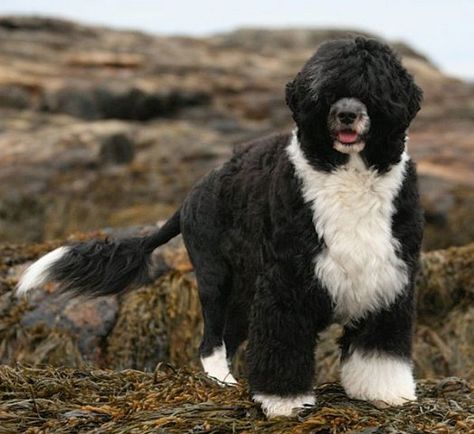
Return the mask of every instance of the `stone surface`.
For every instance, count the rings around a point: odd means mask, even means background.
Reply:
[[[283,30],[245,29],[205,38],[152,36],[143,33],[84,26],[63,20],[26,17],[0,17],[0,241],[38,241],[67,236],[74,231],[152,223],[169,216],[182,200],[195,181],[230,155],[233,145],[275,131],[287,131],[292,128],[292,120],[284,101],[284,86],[323,40],[355,33],[352,29],[291,29]],[[474,90],[472,85],[445,75],[420,53],[395,41],[394,45],[425,91],[425,104],[410,132],[409,151],[418,162],[429,225],[425,248],[440,248],[473,240],[472,232],[474,176]]]
[[[56,366],[82,366],[86,364],[117,369],[129,368],[153,371],[158,363],[171,363],[178,366],[199,366],[198,349],[202,331],[202,320],[196,285],[182,240],[178,238],[154,251],[155,280],[136,290],[117,296],[104,297],[90,300],[57,298],[54,285],[34,290],[29,299],[17,299],[12,292],[22,270],[38,256],[56,247],[59,243],[21,246],[5,245],[0,247],[0,363],[13,364],[17,362],[34,365],[49,364]],[[422,268],[418,281],[418,317],[414,343],[414,358],[417,377],[461,376],[474,381],[472,362],[474,355],[474,243],[463,247],[429,252],[422,256]],[[334,325],[322,334],[316,354],[318,365],[317,382],[338,381],[339,355],[337,340],[341,333],[341,326]],[[77,236],[76,240],[100,236],[130,236],[148,233],[153,227],[136,227],[115,231],[108,231]],[[243,348],[235,363],[235,373],[245,373],[244,352]]]

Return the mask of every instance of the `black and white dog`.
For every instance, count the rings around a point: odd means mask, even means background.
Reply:
[[[205,326],[200,352],[204,371],[221,382],[235,383],[229,369],[230,361],[241,343],[248,338],[248,369],[251,394],[268,416],[290,415],[295,408],[313,404],[314,353],[318,334],[334,321],[343,324],[345,331],[341,341],[341,381],[349,397],[395,405],[416,399],[411,362],[411,345],[414,314],[414,283],[422,236],[422,213],[420,209],[415,168],[406,151],[406,130],[419,109],[422,93],[389,47],[376,40],[358,38],[328,42],[322,45],[286,89],[286,98],[297,126],[292,134],[267,137],[244,146],[223,166],[211,172],[194,187],[180,208],[162,228],[148,237],[111,241],[92,241],[59,248],[40,259],[29,268],[19,283],[20,294],[49,280],[58,281],[66,291],[94,296],[121,292],[127,287],[142,283],[148,278],[150,253],[181,232],[195,269]]]

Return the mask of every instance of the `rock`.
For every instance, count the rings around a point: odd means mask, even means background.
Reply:
[[[125,369],[130,368],[148,371],[153,371],[159,362],[169,362],[179,366],[198,366],[199,361],[198,352],[200,339],[201,321],[199,301],[194,280],[185,274],[171,271],[153,285],[125,295],[121,301],[121,308],[117,322],[113,330],[107,338],[108,366],[114,369]]]
[[[160,117],[168,117],[174,115],[182,108],[208,104],[211,96],[204,92],[182,91],[178,90],[170,91],[150,91],[128,85],[107,85],[85,86],[80,83],[75,85],[71,83],[56,90],[46,91],[39,103],[39,110],[54,113],[63,113],[84,119],[99,119],[148,120]]]
[[[86,363],[96,364],[100,363],[103,357],[101,348],[102,342],[110,333],[115,323],[118,309],[117,299],[113,297],[103,297],[91,300],[69,299],[46,296],[41,300],[35,299],[35,306],[24,315],[21,321],[21,326],[28,330],[33,330],[42,327],[52,330],[61,330],[73,340],[78,350]],[[39,357],[35,363],[39,363]]]
[[[428,250],[443,249],[452,246],[461,246],[471,242],[474,238],[474,225],[472,224],[474,213],[474,188],[469,186],[457,185],[445,179],[431,175],[422,175],[420,178],[420,187],[422,203],[425,213],[426,225],[424,235],[424,249]]]
[[[29,108],[30,104],[30,96],[29,92],[20,86],[11,85],[13,86],[0,86],[0,106],[3,107],[17,109],[19,110]]]
[[[17,362],[33,364],[48,363],[53,365],[82,366],[86,363],[117,369],[129,368],[152,371],[159,362],[173,363],[178,366],[199,366],[198,350],[202,327],[199,299],[192,268],[180,238],[155,250],[153,257],[154,281],[136,290],[120,295],[85,301],[58,299],[53,286],[37,289],[29,300],[17,299],[11,292],[22,270],[36,257],[58,246],[58,243],[27,246],[2,246],[0,252],[0,363],[11,364]],[[467,246],[425,253],[422,258],[422,269],[417,283],[418,295],[418,319],[414,342],[414,356],[417,378],[439,376],[462,376],[470,381],[474,380],[474,373],[471,368],[474,346],[472,331],[474,327],[473,293],[474,283],[474,243]],[[339,354],[337,340],[341,333],[341,326],[334,325],[321,335],[317,353],[318,365],[317,382],[337,381],[339,369]],[[137,227],[119,231],[110,230],[93,234],[78,234],[77,239],[83,239],[93,236],[134,236],[148,233],[155,228],[151,226],[143,228]],[[242,349],[233,369],[240,374],[246,371]]]
[[[471,296],[459,306],[448,312],[444,317],[442,313],[435,317],[436,325],[428,322],[426,318],[421,317],[416,329],[414,359],[418,378],[436,378],[455,375],[454,372],[463,372],[463,377],[468,378],[472,383],[474,376],[474,371],[472,367],[472,361],[474,357],[474,337],[473,333],[474,325],[474,309]],[[443,307],[440,312],[446,311]],[[453,303],[450,299],[449,304]]]
[[[103,163],[122,164],[128,164],[133,160],[135,153],[134,144],[127,135],[118,133],[104,138],[100,150],[100,158]]]
[[[51,18],[32,16],[4,16],[0,18],[0,28],[9,31],[44,31],[63,34],[88,34],[93,32],[86,27],[75,24],[73,22],[56,18]]]
[[[357,33],[349,29],[244,29],[203,38],[159,36],[81,25],[69,21],[35,17],[2,17],[0,25],[0,241],[37,241],[66,236],[72,232],[150,223],[169,216],[181,202],[196,180],[230,156],[234,145],[266,134],[292,130],[293,122],[284,101],[284,87],[322,41]],[[425,90],[425,103],[410,131],[409,151],[416,161],[422,178],[422,191],[428,219],[424,248],[431,249],[464,244],[474,239],[470,223],[474,217],[470,199],[474,190],[474,129],[474,86],[446,75],[421,54],[406,45],[395,42],[405,64]],[[437,196],[435,184],[442,186]],[[107,139],[117,134],[122,138]]]
[[[2,201],[0,201],[0,239],[14,239],[32,242],[40,242],[43,238],[42,226],[45,216],[45,203],[31,195],[21,192],[11,191],[3,195]]]

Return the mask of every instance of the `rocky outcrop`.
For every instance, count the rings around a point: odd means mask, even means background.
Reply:
[[[272,132],[292,129],[292,120],[284,102],[284,86],[323,40],[358,33],[350,29],[291,29],[283,30],[245,29],[204,38],[154,36],[141,33],[85,26],[62,20],[28,17],[2,17],[0,21],[0,241],[19,242],[37,242],[100,227],[116,227],[150,223],[168,217],[197,179],[228,157],[235,144]],[[428,230],[424,241],[427,249],[461,245],[473,240],[472,228],[474,148],[473,144],[474,90],[472,85],[444,75],[421,54],[404,44],[393,42],[425,91],[425,104],[410,132],[410,152],[418,162],[424,203],[427,209]]]
[[[57,244],[46,244],[27,246],[4,246],[0,251],[0,363],[14,364],[18,362],[31,365],[44,365],[79,367],[91,364],[101,367],[120,369],[129,368],[152,371],[159,362],[171,363],[176,366],[199,366],[198,351],[202,325],[197,290],[190,263],[180,238],[156,250],[153,257],[156,280],[145,286],[117,297],[111,296],[90,300],[57,298],[52,285],[34,291],[30,300],[17,299],[12,290],[22,270],[37,256],[57,246]],[[415,360],[417,377],[426,378],[457,375],[474,381],[474,373],[471,368],[474,348],[472,332],[474,325],[474,243],[464,247],[430,252],[423,255],[421,272],[418,281],[418,319],[415,337]],[[323,334],[317,350],[319,383],[337,380],[339,355],[336,341],[342,332],[339,326],[333,326]],[[134,235],[146,232],[153,228],[131,229],[120,233],[114,232],[115,236]],[[236,370],[241,373],[245,371],[242,354],[236,362]],[[105,236],[111,233],[102,232],[90,235]]]
[[[283,87],[322,40],[357,33],[349,30],[319,29],[245,29],[205,38],[167,37],[78,25],[64,20],[29,17],[0,17],[0,363],[7,365],[0,368],[0,432],[138,432],[325,432],[472,432],[473,333],[474,241],[474,145],[474,86],[444,75],[428,59],[405,44],[393,42],[425,91],[425,104],[410,132],[409,151],[418,162],[422,200],[426,209],[425,250],[463,246],[424,253],[418,284],[418,319],[413,346],[419,401],[397,409],[379,410],[368,404],[349,400],[337,384],[325,384],[317,388],[317,407],[303,411],[296,420],[265,421],[257,406],[250,401],[244,379],[237,387],[222,389],[199,372],[198,351],[202,324],[196,285],[187,254],[179,237],[153,254],[154,280],[133,292],[89,300],[58,297],[53,284],[36,289],[29,299],[17,298],[13,291],[20,274],[36,258],[65,242],[50,239],[73,241],[95,237],[140,235],[155,228],[143,225],[169,216],[196,180],[229,156],[234,145],[261,135],[292,128],[292,121],[284,102]],[[338,325],[325,331],[318,346],[317,384],[338,380]],[[233,368],[238,375],[245,372],[244,359],[240,353]],[[97,368],[126,369],[122,372],[101,370]],[[83,234],[101,226],[109,229]],[[439,380],[424,380],[433,377],[449,377]]]

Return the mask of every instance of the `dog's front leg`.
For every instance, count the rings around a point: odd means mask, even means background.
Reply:
[[[300,408],[306,405],[314,405],[315,401],[312,386],[314,371],[314,357],[315,341],[314,320],[310,317],[312,309],[308,309],[303,300],[296,301],[291,295],[291,289],[287,289],[286,298],[280,298],[281,291],[266,289],[259,290],[255,297],[252,310],[247,357],[249,376],[249,383],[253,399],[260,404],[267,417],[284,416],[290,416],[296,408]]]
[[[414,314],[413,289],[409,287],[391,306],[345,327],[345,333],[341,341],[342,358],[341,363],[341,382],[348,396],[354,398],[370,401],[379,406],[396,406],[416,399],[411,359],[412,325]]]

